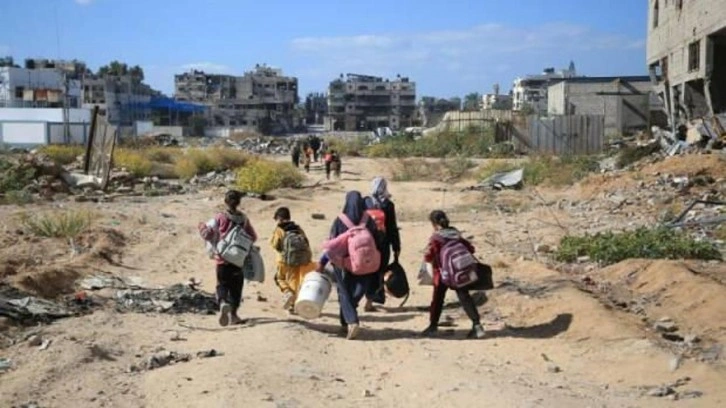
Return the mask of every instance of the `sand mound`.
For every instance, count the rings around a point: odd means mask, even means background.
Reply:
[[[64,239],[42,238],[29,236],[18,231],[5,234],[2,241],[4,245],[0,248],[0,278],[10,284],[45,298],[53,298],[73,291],[77,279],[92,271],[94,267],[100,264],[119,264],[126,244],[126,237],[117,230],[101,228],[88,231],[80,235],[72,244]]]

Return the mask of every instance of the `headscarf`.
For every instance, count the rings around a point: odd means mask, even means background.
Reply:
[[[365,211],[365,203],[363,198],[359,191],[351,191],[346,194],[345,203],[343,210],[343,212],[350,220],[354,224],[358,224],[361,220]]]
[[[379,206],[384,202],[390,199],[391,195],[387,189],[387,182],[385,178],[379,176],[372,179],[371,197],[376,205]]]

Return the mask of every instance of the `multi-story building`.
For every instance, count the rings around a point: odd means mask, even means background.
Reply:
[[[655,85],[656,92],[665,103],[665,109],[673,126],[680,124],[693,118],[704,117],[726,112],[726,0],[703,0],[697,1],[669,0],[648,0],[649,13],[648,30],[647,56],[651,77]]]
[[[322,125],[324,122],[324,118],[328,111],[327,95],[323,93],[309,93],[305,99],[305,123],[309,125]]]
[[[513,99],[512,95],[506,94],[500,94],[500,88],[497,83],[493,88],[493,93],[487,94],[482,95],[482,110],[511,110],[513,105]]]
[[[546,68],[542,74],[534,75],[528,75],[523,78],[517,78],[514,82],[512,93],[512,110],[519,111],[530,109],[537,114],[543,114],[547,112],[548,105],[547,100],[548,86],[557,80],[576,77],[577,75],[574,62],[571,62],[568,69],[557,71],[553,68]]]
[[[395,130],[413,126],[416,115],[416,85],[406,77],[397,76],[396,80],[385,80],[381,77],[353,74],[347,74],[347,78],[342,76],[329,84],[327,128],[331,130],[343,130],[347,131],[372,130],[383,127],[388,127]]]
[[[101,113],[105,114],[109,123],[122,126],[132,126],[138,121],[150,121],[151,111],[149,104],[154,97],[160,96],[159,92],[154,90],[138,78],[128,75],[106,75],[102,76],[88,74],[83,77],[83,107],[88,108],[98,106]]]
[[[247,127],[255,128],[265,133],[278,133],[293,130],[295,109],[298,100],[298,78],[284,76],[281,70],[258,64],[253,71],[246,72],[241,76],[210,74],[196,70],[175,76],[175,97],[179,100],[203,103],[209,107],[210,124],[214,126]]]
[[[60,70],[47,68],[34,69],[11,67],[0,67],[0,107],[19,108],[62,108],[67,103],[67,108],[79,108],[81,103],[81,81],[64,75]]]

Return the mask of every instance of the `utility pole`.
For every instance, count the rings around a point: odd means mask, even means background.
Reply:
[[[64,136],[64,143],[68,145],[71,141],[69,122],[69,85],[69,81],[67,73],[66,74],[64,70],[63,75],[64,90],[63,101],[63,122],[64,130],[63,128]]]

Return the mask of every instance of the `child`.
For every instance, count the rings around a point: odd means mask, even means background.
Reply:
[[[220,309],[219,324],[226,327],[230,323],[234,325],[244,323],[237,314],[241,303],[244,278],[242,268],[224,261],[219,255],[215,254],[217,282],[216,294]],[[243,229],[253,241],[257,241],[257,235],[246,215],[238,210],[243,195],[237,191],[231,190],[226,193],[224,201],[226,206],[226,211],[219,213],[212,219],[206,223],[199,223],[200,236],[214,248],[217,242],[221,239],[236,225],[243,225]]]
[[[294,303],[304,276],[309,272],[315,270],[316,264],[312,262],[312,252],[307,238],[301,227],[291,221],[290,209],[284,207],[279,207],[274,214],[274,220],[278,223],[269,243],[277,253],[277,272],[275,276],[275,282],[283,293],[284,299],[284,309],[294,314]]]
[[[313,154],[313,149],[309,146],[308,145],[305,149],[305,156],[303,160],[304,168],[306,172],[309,172],[310,168],[310,166]]]
[[[444,244],[451,240],[459,240],[473,254],[475,250],[471,243],[462,237],[459,231],[451,227],[447,216],[443,211],[437,210],[431,213],[429,219],[435,232],[431,237],[425,255],[425,262],[433,264],[433,297],[430,309],[430,324],[423,334],[429,336],[435,334],[438,329],[438,323],[441,315],[446,293],[448,288],[441,280],[441,250]],[[467,338],[482,338],[486,335],[484,329],[480,323],[480,317],[476,306],[468,290],[464,289],[455,289],[461,304],[472,323],[472,328]]]

